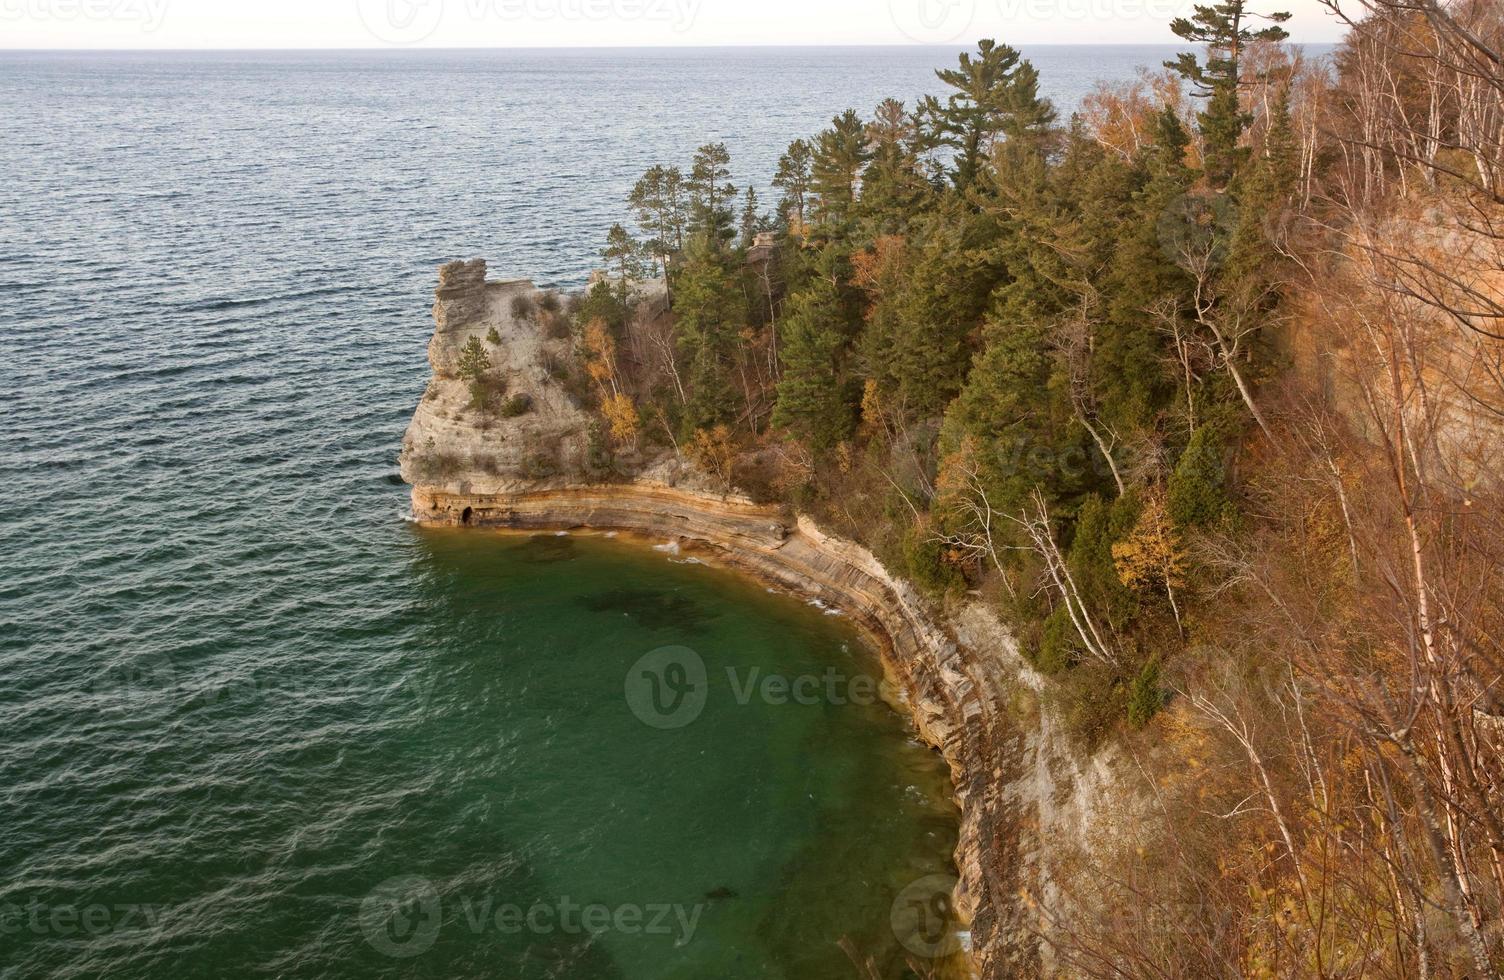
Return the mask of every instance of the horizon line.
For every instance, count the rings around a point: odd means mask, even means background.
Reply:
[[[824,42],[748,43],[573,45],[498,45],[452,46],[403,45],[199,47],[8,47],[0,44],[0,53],[183,53],[322,52],[393,53],[446,52],[525,51],[741,50],[806,48],[895,49],[933,49],[952,50],[976,45],[972,42],[932,43],[908,42]],[[1169,41],[1038,41],[1018,40],[1001,42],[1013,47],[1143,47],[1198,48],[1198,45]],[[1292,47],[1341,44],[1341,39],[1305,41],[1288,40],[1282,43]]]

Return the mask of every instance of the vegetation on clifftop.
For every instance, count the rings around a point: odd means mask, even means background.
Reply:
[[[987,41],[936,76],[942,91],[912,107],[887,99],[866,120],[850,109],[789,147],[778,168],[774,214],[734,184],[726,146],[701,147],[687,169],[654,165],[630,194],[639,236],[615,226],[604,250],[610,270],[574,310],[575,330],[602,418],[601,455],[673,446],[723,483],[811,511],[939,599],[969,591],[989,599],[1017,633],[1086,751],[1114,739],[1137,758],[1154,815],[1119,857],[1063,883],[1074,913],[1041,912],[1056,961],[1077,975],[1498,976],[1504,951],[1499,898],[1504,891],[1504,692],[1499,582],[1504,525],[1496,453],[1504,422],[1504,25],[1495,3],[1328,0],[1354,26],[1330,66],[1283,48],[1282,14],[1224,0],[1172,25],[1178,36],[1204,46],[1125,86],[1102,86],[1066,121],[1039,94],[1037,72],[1013,48]],[[649,270],[667,280],[668,308],[636,304],[629,283]]]

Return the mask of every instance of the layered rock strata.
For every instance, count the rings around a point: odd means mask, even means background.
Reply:
[[[1083,769],[1037,710],[1019,708],[1043,687],[989,611],[974,605],[942,613],[903,580],[895,579],[866,548],[823,532],[809,518],[706,489],[704,478],[672,456],[625,480],[603,484],[573,477],[567,465],[544,476],[527,476],[528,460],[544,441],[561,461],[584,436],[589,423],[537,361],[568,353],[538,336],[538,328],[510,316],[509,298],[533,289],[522,282],[488,284],[475,279],[475,263],[454,263],[441,270],[436,334],[429,353],[439,394],[424,399],[404,440],[403,475],[412,485],[413,516],[421,523],[554,531],[576,529],[624,531],[661,539],[842,611],[874,641],[889,678],[922,738],[941,753],[949,766],[961,819],[955,904],[971,935],[971,962],[981,977],[1035,975],[1042,969],[1037,903],[1051,900],[1050,841],[1059,835],[1089,839],[1096,831],[1095,811],[1111,791],[1105,762]],[[537,394],[538,418],[479,431],[463,410],[457,410],[450,355],[469,338],[496,328],[502,342],[498,359],[511,383],[526,384]],[[424,452],[443,457],[441,471],[424,463]]]

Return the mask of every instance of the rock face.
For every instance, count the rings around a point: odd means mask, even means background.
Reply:
[[[440,268],[434,316],[440,332],[463,326],[481,318],[486,312],[486,280],[487,262],[483,259],[448,263]]]
[[[921,736],[947,759],[962,816],[955,906],[970,927],[972,964],[981,977],[1037,976],[1049,965],[1039,945],[1038,900],[1054,903],[1051,860],[1057,834],[1090,841],[1101,831],[1092,815],[1111,790],[1111,767],[1101,759],[1089,771],[1076,763],[1044,715],[1022,711],[1017,704],[1043,687],[991,612],[973,604],[944,615],[907,583],[892,577],[869,550],[826,533],[807,518],[706,489],[703,478],[673,456],[617,484],[592,483],[559,476],[530,478],[509,468],[542,440],[578,439],[587,421],[573,404],[545,396],[532,423],[500,434],[510,451],[504,475],[490,475],[469,462],[475,452],[495,451],[496,436],[476,436],[448,416],[456,397],[441,369],[465,340],[496,325],[507,349],[498,356],[517,383],[539,384],[531,367],[547,346],[526,326],[506,317],[506,299],[532,289],[526,282],[486,284],[484,312],[460,314],[446,303],[474,303],[473,262],[440,277],[462,291],[448,300],[442,284],[431,357],[441,395],[421,404],[405,441],[403,473],[412,488],[413,514],[422,523],[541,530],[587,529],[625,531],[659,538],[841,610],[872,639]],[[455,456],[455,471],[442,478],[430,477],[412,458],[431,439],[431,452]]]
[[[433,376],[405,436],[400,461],[403,478],[411,484],[446,488],[457,493],[494,493],[530,488],[579,467],[588,447],[589,417],[576,405],[558,375],[571,356],[569,339],[549,337],[538,309],[542,295],[529,280],[486,281],[486,263],[480,259],[443,265],[433,313],[437,328],[427,350]],[[490,361],[492,377],[503,399],[524,398],[528,410],[508,417],[508,412],[481,412],[472,407],[470,385],[458,376],[460,352],[472,338],[479,340]]]

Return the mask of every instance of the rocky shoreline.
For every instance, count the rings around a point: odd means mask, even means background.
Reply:
[[[419,485],[412,492],[414,517],[426,524],[487,526],[540,531],[572,530],[623,531],[677,543],[682,551],[696,554],[842,611],[872,640],[882,656],[884,670],[903,693],[902,701],[922,738],[941,752],[949,767],[962,822],[956,860],[960,874],[954,902],[961,924],[971,929],[976,953],[992,948],[996,919],[983,866],[984,845],[995,830],[982,760],[989,754],[976,736],[988,729],[982,717],[991,710],[988,693],[966,651],[935,621],[925,603],[908,584],[891,578],[871,554],[855,544],[827,535],[805,517],[786,524],[780,512],[734,496],[719,496],[661,485],[624,484],[570,487],[503,495],[457,494]]]
[[[810,518],[713,490],[677,457],[654,461],[629,478],[600,482],[570,477],[586,442],[582,414],[558,387],[544,360],[567,355],[567,342],[548,339],[538,325],[515,313],[533,286],[524,280],[486,283],[483,261],[444,266],[435,313],[437,328],[428,352],[435,374],[404,440],[402,475],[412,486],[413,517],[422,524],[548,531],[579,529],[628,532],[665,541],[841,611],[871,638],[920,735],[940,752],[948,764],[961,817],[954,905],[959,920],[970,929],[973,972],[982,977],[1038,975],[1049,967],[1044,908],[1060,916],[1055,866],[1062,850],[1098,845],[1101,804],[1115,793],[1107,760],[1077,761],[1038,697],[1044,682],[1019,655],[1015,644],[990,611],[973,602],[941,611],[907,582],[894,578],[866,548],[822,531]],[[482,431],[467,422],[465,384],[452,373],[457,350],[472,337],[491,337],[499,373],[509,389],[525,388],[535,412]],[[538,462],[539,447],[547,450],[547,466]]]

